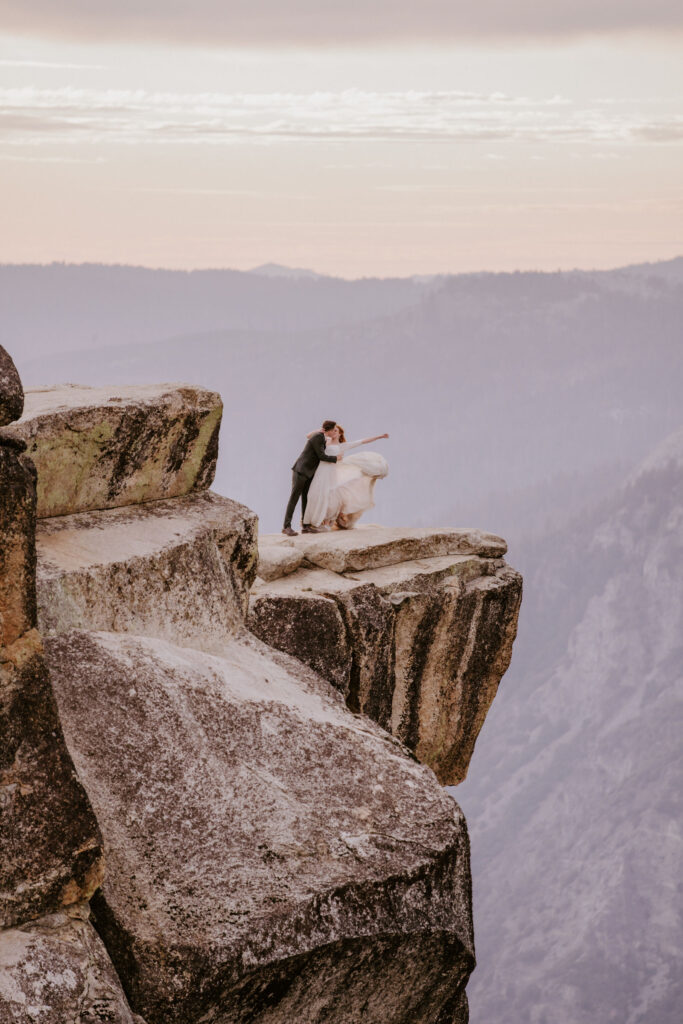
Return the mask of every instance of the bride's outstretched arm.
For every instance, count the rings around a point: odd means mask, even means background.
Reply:
[[[380,439],[389,438],[389,433],[383,434],[352,442],[347,442],[339,446],[340,450],[344,452],[350,449],[363,445],[368,444]]]

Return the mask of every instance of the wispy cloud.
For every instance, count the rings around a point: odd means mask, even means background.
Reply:
[[[58,62],[34,60],[22,60],[0,59],[0,67],[22,68],[43,69],[78,70],[105,70],[107,66],[98,64],[86,64]]]
[[[93,40],[135,40],[216,45],[332,45],[371,42],[460,39],[470,37],[518,38],[525,36],[560,36],[648,29],[664,31],[683,27],[683,8],[678,0],[626,0],[598,3],[592,0],[479,0],[475,3],[458,0],[368,0],[364,4],[312,3],[308,0],[195,0],[192,4],[170,3],[166,0],[139,0],[131,4],[103,4],[77,0],[3,0],[3,21],[8,31]]]
[[[456,91],[371,92],[353,89],[336,92],[284,93],[182,93],[111,89],[101,90],[74,88],[44,89],[30,88],[0,89],[0,138],[13,145],[38,145],[42,143],[207,144],[212,145],[314,141],[470,141],[503,142],[507,140],[541,142],[674,142],[683,139],[683,116],[676,114],[654,116],[604,105],[578,106],[562,96],[534,99],[494,92],[490,94]]]
[[[30,155],[26,153],[0,153],[0,162],[40,163],[57,164],[100,164],[105,162],[103,157],[95,157],[91,159],[79,157],[62,156],[52,155]]]

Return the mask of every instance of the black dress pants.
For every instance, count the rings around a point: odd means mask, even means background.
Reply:
[[[312,478],[299,473],[293,470],[292,479],[292,488],[285,515],[284,528],[291,527],[292,518],[299,498],[301,498],[302,506],[302,521],[306,510],[308,492],[311,484]]]

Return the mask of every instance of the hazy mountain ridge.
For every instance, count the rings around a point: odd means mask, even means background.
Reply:
[[[391,313],[419,300],[427,286],[399,279],[369,279],[353,282],[335,278],[278,276],[229,270],[176,271],[125,266],[49,264],[51,265],[0,265],[0,287],[4,335],[16,357],[31,358],[45,353],[102,348],[111,345],[156,341],[185,332],[201,332],[225,329],[268,330],[295,330],[316,329]]]
[[[180,319],[167,339],[154,341],[159,326],[140,321],[130,330],[130,310],[116,331],[116,315],[104,307],[99,315],[120,343],[83,352],[37,353],[31,360],[28,348],[14,353],[26,384],[71,380],[86,383],[133,383],[168,379],[213,385],[224,395],[226,434],[244,435],[242,444],[220,458],[217,487],[259,511],[267,529],[277,528],[291,464],[306,432],[325,416],[340,417],[352,436],[389,430],[393,438],[383,449],[393,469],[378,494],[381,520],[398,524],[431,521],[435,509],[447,512],[451,522],[473,521],[495,532],[510,533],[504,505],[483,503],[482,496],[530,487],[559,474],[593,472],[596,467],[630,463],[678,425],[683,376],[683,288],[663,281],[658,289],[625,294],[603,284],[602,275],[495,274],[451,277],[432,290],[390,281],[391,291],[373,291],[377,282],[341,282],[351,299],[362,284],[374,303],[391,299],[394,309],[363,318],[361,309],[346,311],[347,323],[313,327],[307,297],[321,282],[275,281],[291,305],[260,311],[279,322],[277,330],[236,329],[183,333]],[[247,290],[230,312],[234,320],[246,320],[255,297]],[[41,306],[40,289],[25,304],[29,310]],[[153,282],[146,271],[135,286],[142,295],[146,282]],[[159,300],[153,287],[147,296],[152,309]],[[337,306],[324,313],[331,322]],[[32,344],[41,347],[39,331]]]
[[[638,281],[663,284],[683,283],[683,257],[674,260],[607,271],[484,273],[415,276],[402,278],[343,280],[304,269],[268,264],[246,271],[212,269],[187,271],[105,264],[0,264],[0,287],[4,334],[14,351],[23,350],[27,360],[41,353],[104,347],[129,342],[157,341],[184,333],[239,329],[256,330],[306,330],[358,322],[397,313],[420,302],[421,298],[449,284],[476,295],[479,287],[499,289],[506,284],[511,292],[518,292],[524,281],[539,281],[547,294],[561,280],[633,291]]]
[[[478,745],[467,782],[455,791],[468,816],[473,838],[479,970],[470,987],[473,1023],[530,1021],[536,1024],[580,1024],[598,1021],[668,1024],[678,1020],[682,990],[677,968],[682,923],[671,886],[681,875],[681,695],[683,655],[683,600],[679,572],[683,550],[683,434],[681,430],[636,472],[601,509],[537,548],[525,571],[525,603],[515,657]]]

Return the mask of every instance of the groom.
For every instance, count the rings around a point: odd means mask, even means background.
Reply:
[[[308,493],[312,480],[320,461],[333,462],[341,461],[342,456],[330,456],[325,453],[325,442],[330,436],[336,425],[335,421],[325,420],[320,431],[311,435],[300,455],[293,466],[292,488],[285,515],[284,526],[282,532],[288,536],[298,536],[297,532],[291,528],[292,517],[300,497],[302,504],[302,521],[305,515]],[[316,527],[309,525],[303,525],[302,533],[316,533],[321,532]]]

